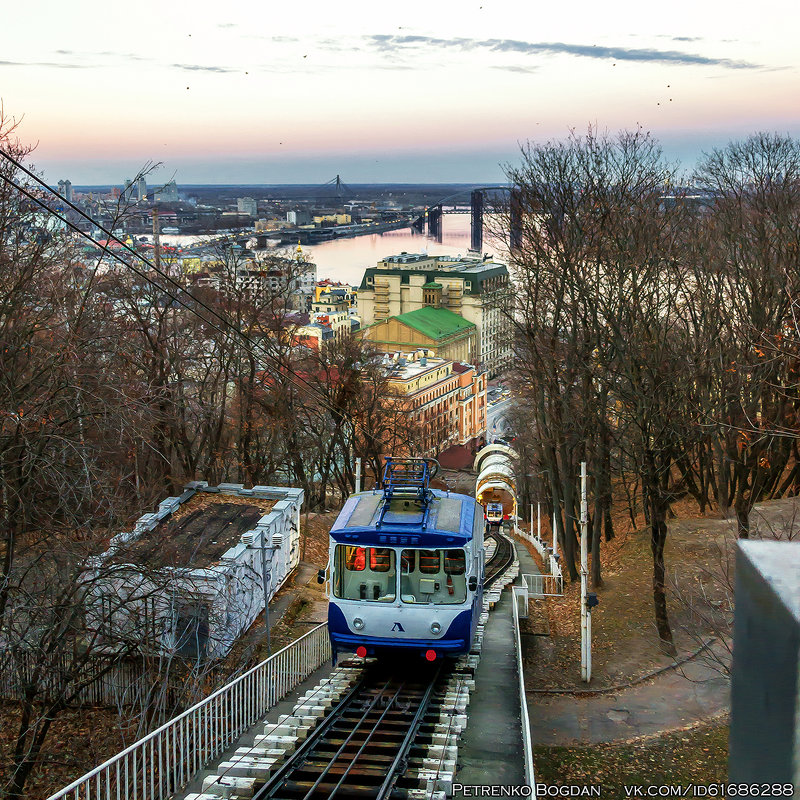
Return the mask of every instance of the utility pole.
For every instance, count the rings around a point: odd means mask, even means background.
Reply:
[[[361,491],[361,476],[362,462],[361,458],[356,458],[355,475],[355,492],[358,493]]]
[[[537,500],[537,537],[541,542],[541,502]]]
[[[581,464],[581,512],[580,523],[581,527],[580,556],[581,594],[581,675],[583,681],[589,683],[591,679],[591,614],[587,606],[588,556],[588,510],[587,487],[587,465],[584,460]]]

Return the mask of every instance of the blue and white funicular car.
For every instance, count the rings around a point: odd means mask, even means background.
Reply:
[[[329,561],[330,576],[329,631],[334,653],[385,656],[402,652],[421,655],[431,661],[446,655],[469,652],[480,613],[484,565],[484,522],[482,508],[469,496],[429,488],[429,482],[439,465],[431,459],[389,459],[386,464],[382,489],[351,494],[331,530]]]

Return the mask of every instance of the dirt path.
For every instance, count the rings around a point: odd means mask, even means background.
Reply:
[[[617,692],[588,696],[528,694],[532,740],[535,745],[549,745],[593,744],[618,741],[683,729],[726,713],[729,707],[729,679],[697,658],[674,670],[662,673],[651,680]]]
[[[647,529],[622,531],[612,543],[604,543],[604,584],[598,591],[600,606],[593,612],[593,641],[594,673],[590,688],[580,681],[579,585],[567,581],[565,597],[538,602],[522,634],[526,686],[534,745],[545,747],[589,746],[604,743],[616,743],[678,731],[711,722],[711,727],[722,725],[729,708],[729,679],[705,652],[676,667],[660,648],[653,621],[650,558]],[[667,545],[668,605],[679,661],[694,653],[703,641],[724,641],[726,628],[707,625],[712,613],[720,623],[730,622],[733,574],[731,568],[736,545],[735,520],[694,514],[670,520]],[[800,525],[800,498],[758,503],[751,517],[753,537],[795,539]],[[686,600],[700,589],[708,606],[693,606]],[[728,654],[722,646],[714,645],[714,651],[724,663]],[[611,690],[586,695],[587,688]],[[698,607],[704,614],[693,616]]]

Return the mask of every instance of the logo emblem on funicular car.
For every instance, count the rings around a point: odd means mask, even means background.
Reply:
[[[396,631],[405,632],[403,627],[400,622],[395,622],[392,627],[390,631]]]

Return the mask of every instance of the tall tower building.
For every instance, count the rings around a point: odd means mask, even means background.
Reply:
[[[249,197],[237,198],[237,209],[239,214],[245,214],[252,217],[258,217],[257,205],[257,201]]]
[[[160,189],[154,191],[153,196],[153,201],[157,200],[163,202],[177,202],[179,198],[176,183],[174,180],[167,183]]]
[[[71,181],[67,179],[68,180],[59,180],[58,185],[59,194],[63,197],[69,202],[73,202],[73,190],[72,186]]]
[[[138,178],[137,183],[137,198],[139,202],[147,201],[147,186],[145,178],[143,176]]]

